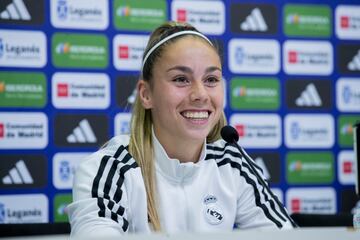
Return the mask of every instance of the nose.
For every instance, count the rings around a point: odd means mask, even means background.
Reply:
[[[190,97],[191,101],[198,102],[202,102],[207,100],[208,98],[208,93],[206,89],[206,88],[202,82],[203,81],[194,81],[191,88],[191,92]]]

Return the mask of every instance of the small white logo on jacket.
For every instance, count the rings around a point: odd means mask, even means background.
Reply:
[[[219,224],[223,221],[224,217],[222,211],[216,202],[217,202],[217,198],[215,196],[211,195],[207,195],[204,199],[205,208],[204,209],[204,214],[206,219],[209,223],[213,225],[217,225]]]

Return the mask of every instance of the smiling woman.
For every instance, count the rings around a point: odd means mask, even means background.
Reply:
[[[151,114],[155,135],[166,150],[169,157],[178,159],[182,162],[187,162],[199,159],[200,151],[206,137],[218,122],[223,111],[223,88],[221,67],[219,56],[211,45],[199,37],[190,34],[167,46],[171,51],[164,49],[162,54],[154,66],[151,79],[146,79],[145,75],[139,82],[138,87],[140,101],[145,109],[151,109]],[[187,148],[187,152],[182,150]]]
[[[184,231],[210,231],[231,230],[235,227],[242,228],[267,227],[282,228],[291,228],[292,224],[286,210],[281,206],[275,205],[271,194],[258,182],[254,169],[249,166],[235,146],[220,139],[220,131],[226,122],[223,110],[224,87],[220,57],[210,40],[189,24],[170,22],[159,27],[152,33],[144,53],[141,76],[137,85],[137,95],[132,114],[130,136],[117,136],[110,140],[107,145],[83,161],[77,170],[73,190],[73,202],[68,208],[73,235],[113,235],[128,232],[146,233],[153,231],[175,232]]]

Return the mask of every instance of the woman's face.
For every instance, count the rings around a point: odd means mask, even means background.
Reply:
[[[212,47],[208,43],[203,40],[193,36],[186,36],[177,40],[166,47],[162,53],[161,57],[155,62],[151,87],[144,82],[148,89],[144,92],[148,99],[143,100],[143,106],[148,109],[151,109],[154,129],[156,135],[160,141],[174,142],[181,141],[186,141],[190,143],[198,142],[202,143],[219,119],[223,110],[223,100],[224,96],[221,63],[218,55]]]

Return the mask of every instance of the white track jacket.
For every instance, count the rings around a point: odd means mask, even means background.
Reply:
[[[209,144],[205,144],[198,162],[181,163],[176,159],[170,159],[163,148],[154,135],[153,140],[156,172],[158,208],[162,230],[168,233],[174,233],[182,231],[202,232],[223,231],[239,228],[246,229],[260,227],[266,227],[284,229],[292,228],[289,215],[283,207],[279,208],[268,192],[260,183],[247,163],[236,148],[222,140]],[[148,233],[152,231],[148,222],[146,193],[141,170],[127,150],[129,140],[128,136],[123,135],[112,138],[106,146],[83,160],[76,171],[73,190],[73,203],[68,206],[68,211],[71,227],[72,236],[84,235],[89,236],[119,235],[125,233]]]

